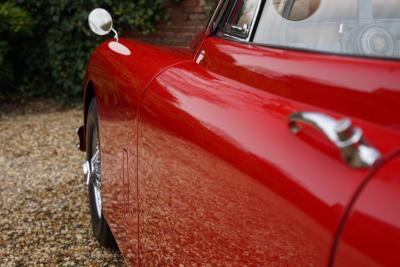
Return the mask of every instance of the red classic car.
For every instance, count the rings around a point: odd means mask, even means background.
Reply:
[[[129,266],[400,266],[400,192],[400,0],[221,0],[208,25],[195,39],[189,49],[160,47],[116,37],[100,45],[91,56],[84,82],[84,125],[78,131],[80,141],[79,148],[88,154],[84,169],[88,186],[94,236],[103,246],[119,248]],[[112,18],[105,10],[95,9],[88,18],[94,33],[104,35],[112,31]]]

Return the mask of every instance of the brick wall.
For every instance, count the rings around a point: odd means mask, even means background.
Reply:
[[[181,4],[172,6],[167,8],[166,13],[169,18],[167,21],[164,20],[159,23],[158,27],[158,33],[146,35],[143,35],[132,32],[128,34],[131,37],[148,42],[165,45],[180,46],[189,46],[193,38],[198,32],[200,30],[204,28],[208,18],[206,14],[206,0],[184,0]]]

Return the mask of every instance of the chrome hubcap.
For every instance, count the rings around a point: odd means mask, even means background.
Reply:
[[[100,150],[98,140],[95,140],[94,149],[94,153],[90,161],[90,183],[91,181],[90,186],[93,186],[94,195],[94,199],[98,218],[102,218],[102,208],[101,187],[101,169]]]

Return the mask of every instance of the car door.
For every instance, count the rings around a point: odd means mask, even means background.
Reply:
[[[334,266],[391,266],[395,267],[400,265],[400,257],[399,253],[400,245],[400,213],[397,205],[400,201],[399,187],[400,179],[399,175],[400,169],[400,153],[396,153],[388,160],[386,164],[377,170],[370,177],[354,199],[351,206],[348,210],[345,222],[343,225],[338,243]]]
[[[373,167],[373,163],[400,146],[399,131],[399,66],[396,62],[318,54],[252,44],[252,36],[259,19],[256,15],[261,11],[265,3],[260,1],[229,1],[223,11],[226,18],[217,34],[206,38],[193,62],[176,65],[163,72],[149,86],[144,96],[139,115],[138,148],[140,262],[145,265],[188,265],[196,263],[201,265],[326,266],[330,259],[337,230],[346,209],[355,193]],[[368,155],[365,162],[356,160],[359,150],[349,151],[333,140],[329,126],[340,122],[344,134],[362,134],[356,147],[367,147]],[[238,19],[243,13],[248,17]]]

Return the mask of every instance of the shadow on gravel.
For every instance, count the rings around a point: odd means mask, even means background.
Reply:
[[[6,102],[0,103],[0,114],[5,114],[11,116],[17,116],[27,114],[43,114],[56,112],[60,112],[73,109],[81,109],[83,104],[76,102],[66,103],[58,102],[54,100],[46,99],[34,99],[23,103],[13,102]]]

